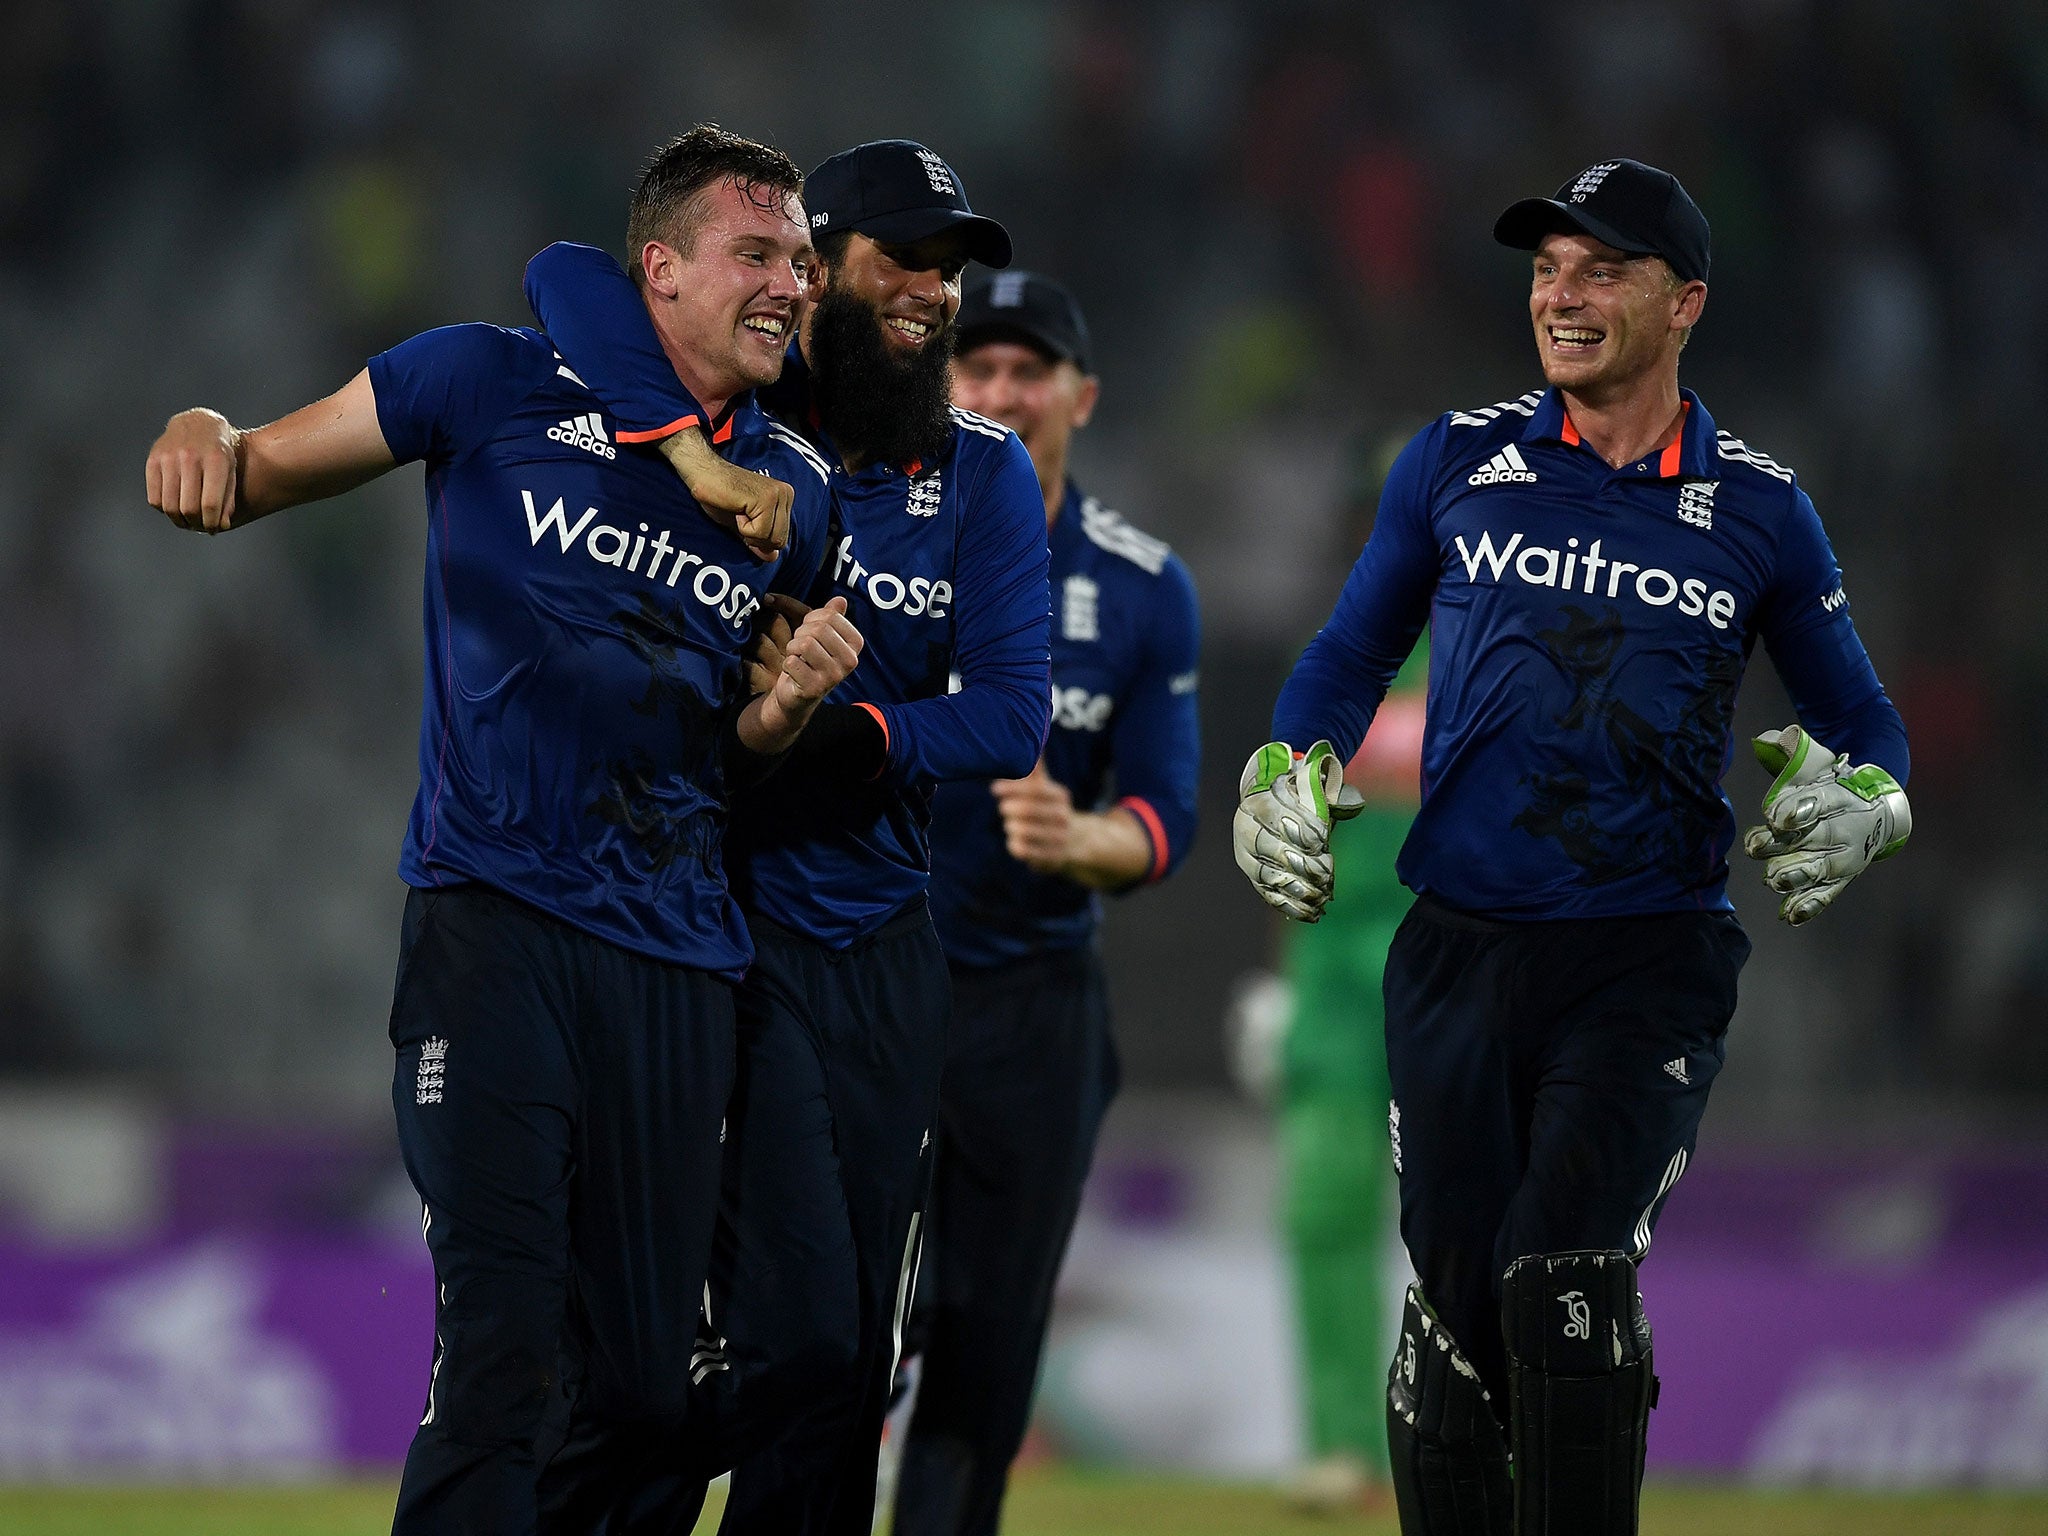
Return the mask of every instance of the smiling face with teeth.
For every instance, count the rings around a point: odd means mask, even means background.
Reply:
[[[697,193],[686,216],[677,220],[676,244],[650,240],[642,250],[642,290],[665,350],[683,383],[704,408],[717,415],[734,394],[774,382],[780,375],[786,350],[800,320],[806,275],[815,257],[801,200],[726,179]]]
[[[962,273],[967,260],[967,237],[956,231],[943,231],[911,244],[885,244],[857,231],[849,236],[824,275],[833,289],[864,301],[876,311],[885,341],[896,356],[909,357],[922,352],[953,320],[960,306]]]
[[[1704,307],[1706,284],[1678,281],[1662,257],[1627,254],[1581,232],[1560,232],[1545,236],[1534,256],[1530,308],[1539,357],[1547,381],[1591,407],[1615,404],[1647,388],[1668,389],[1675,400],[1678,354]]]

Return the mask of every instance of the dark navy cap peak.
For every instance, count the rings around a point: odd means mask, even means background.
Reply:
[[[1079,304],[1064,286],[1039,274],[1017,269],[1001,272],[977,284],[965,294],[955,322],[958,354],[985,342],[1019,339],[1057,360],[1071,361],[1084,373],[1090,372],[1091,337]]]
[[[958,174],[935,152],[910,140],[881,140],[860,145],[828,158],[807,176],[803,193],[814,237],[850,229],[887,244],[910,244],[944,231],[958,230],[966,236],[968,258],[999,269],[1010,264],[1012,250],[1009,234],[1000,223],[972,212]]]
[[[1660,255],[1681,280],[1706,280],[1710,262],[1710,239],[1707,219],[1673,174],[1630,159],[1617,159],[1592,165],[1561,186],[1553,198],[1527,198],[1508,207],[1494,225],[1494,238],[1503,245],[1533,251],[1548,234],[1569,231],[1587,234],[1625,253]]]

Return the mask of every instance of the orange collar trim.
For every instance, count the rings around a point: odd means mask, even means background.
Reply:
[[[1672,478],[1680,474],[1685,422],[1690,410],[1690,400],[1681,400],[1681,419],[1670,440],[1662,447],[1659,458],[1658,473],[1661,478]],[[1579,446],[1582,438],[1569,412],[1565,407],[1560,439],[1568,446]]]

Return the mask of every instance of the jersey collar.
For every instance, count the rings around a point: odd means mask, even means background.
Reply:
[[[1706,479],[1715,477],[1715,429],[1713,421],[1693,391],[1680,388],[1685,413],[1677,440],[1645,457],[1658,478]],[[1520,437],[1525,442],[1548,440],[1575,447],[1581,440],[1569,417],[1561,392],[1554,387],[1545,390]]]

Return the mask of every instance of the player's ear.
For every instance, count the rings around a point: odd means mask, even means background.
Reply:
[[[1686,283],[1680,288],[1671,328],[1688,330],[1697,323],[1703,312],[1707,294],[1707,285],[1698,279]]]
[[[1100,390],[1099,379],[1093,375],[1085,375],[1074,395],[1072,426],[1076,428],[1086,427],[1099,400]]]
[[[647,241],[640,253],[641,268],[648,289],[662,297],[672,299],[678,296],[680,288],[680,257],[674,249],[659,241]]]

